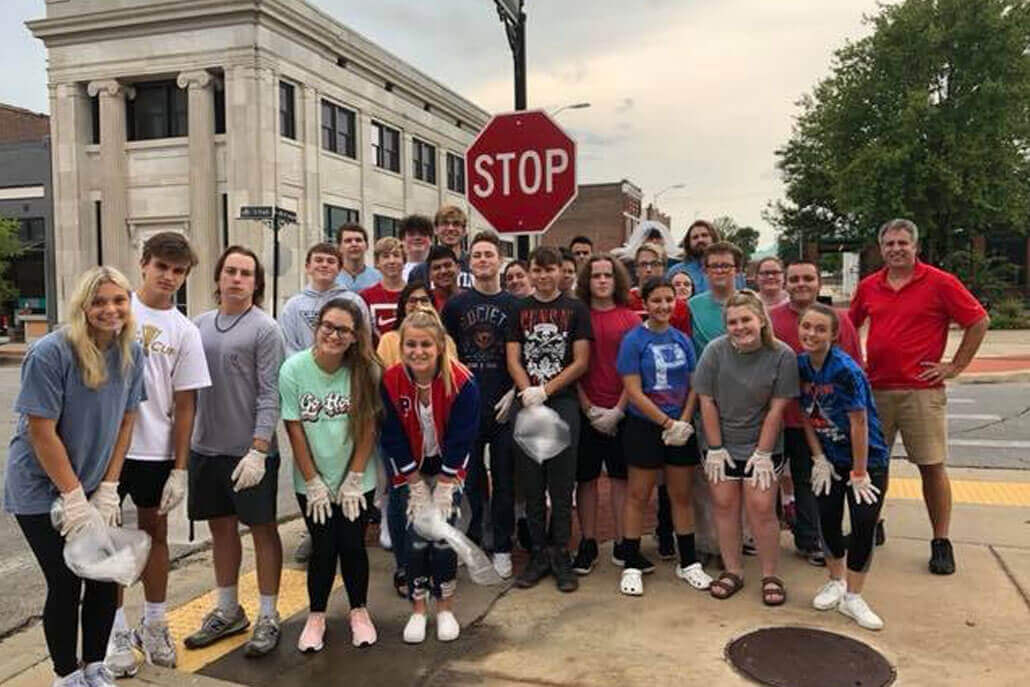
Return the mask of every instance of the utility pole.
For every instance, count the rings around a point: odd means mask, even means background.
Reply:
[[[514,73],[514,110],[519,111],[527,109],[526,62],[526,15],[524,9],[524,0],[494,0],[499,17],[504,26],[513,57]],[[516,257],[522,259],[528,258],[530,241],[528,236],[517,236]]]

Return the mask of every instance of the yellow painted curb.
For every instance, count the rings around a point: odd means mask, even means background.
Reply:
[[[986,481],[952,480],[951,485],[953,502],[970,504],[1008,506],[1030,506],[1030,482],[994,482]],[[889,483],[888,498],[923,500],[921,480],[917,478],[891,478]]]

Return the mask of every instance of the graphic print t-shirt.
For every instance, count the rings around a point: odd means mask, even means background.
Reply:
[[[617,368],[620,375],[639,375],[643,393],[668,416],[678,418],[682,413],[690,388],[690,375],[695,367],[695,358],[692,344],[683,333],[671,326],[658,334],[642,324],[626,335],[619,350]],[[628,411],[638,417],[648,419],[646,415],[631,402],[628,407]]]
[[[371,314],[374,330],[380,335],[395,328],[396,322],[396,312],[401,290],[393,291],[387,289],[380,283],[359,292],[362,298],[368,306]]]
[[[504,291],[490,295],[471,289],[456,295],[449,299],[443,309],[442,318],[449,335],[456,342],[459,360],[473,373],[480,390],[482,415],[493,414],[493,405],[511,388],[512,382],[506,366],[505,339],[509,323],[519,299]]]
[[[550,302],[542,302],[532,295],[520,301],[515,315],[511,320],[506,341],[521,343],[521,362],[533,385],[542,385],[554,378],[565,368],[571,364],[573,357],[573,342],[580,340],[591,340],[593,337],[589,310],[583,302],[563,294]],[[575,384],[567,385],[557,393],[561,395],[575,395]]]

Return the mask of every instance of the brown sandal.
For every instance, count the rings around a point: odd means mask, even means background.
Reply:
[[[775,576],[766,576],[761,579],[763,603],[768,606],[778,606],[784,604],[786,600],[786,592],[784,584],[782,580]]]
[[[716,580],[711,583],[710,589],[710,593],[712,597],[722,600],[727,599],[731,597],[743,588],[744,582],[740,576],[724,570]]]

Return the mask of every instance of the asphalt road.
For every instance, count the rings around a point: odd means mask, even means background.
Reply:
[[[1030,383],[1009,384],[955,385],[949,389],[950,466],[1007,469],[1030,469]],[[42,577],[13,517],[5,513],[0,515],[0,639],[38,616],[42,607],[45,590]],[[290,477],[291,458],[285,441],[281,441],[283,467],[280,471],[279,516],[295,513],[297,508]],[[19,387],[19,370],[15,367],[0,367],[0,408],[11,409]],[[173,545],[173,556],[187,548],[187,533],[184,514],[180,512],[174,520],[170,535]],[[0,422],[0,438],[6,446],[15,427],[16,418],[8,411]],[[130,505],[124,517],[129,524],[136,520]],[[5,450],[0,455],[0,467],[6,466],[7,454]],[[904,453],[900,443],[895,450],[895,456]],[[0,469],[0,490],[3,484],[3,473]],[[204,537],[203,529],[198,529],[198,536]]]

